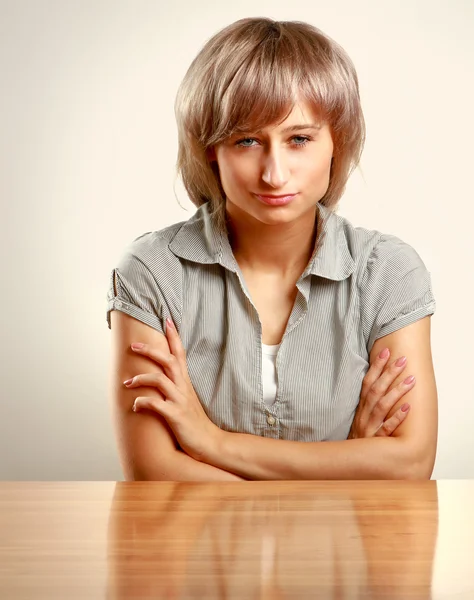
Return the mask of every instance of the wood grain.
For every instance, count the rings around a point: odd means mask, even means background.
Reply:
[[[193,483],[153,482],[0,482],[0,599],[56,599],[204,598],[249,599],[358,598],[449,598],[450,585],[457,585],[455,598],[474,598],[474,568],[459,569],[456,550],[474,557],[474,481],[373,481]],[[457,566],[456,583],[449,578],[452,558]],[[439,534],[443,524],[443,514],[449,526],[441,540]],[[438,497],[447,498],[441,510]],[[444,538],[453,548],[441,547]]]

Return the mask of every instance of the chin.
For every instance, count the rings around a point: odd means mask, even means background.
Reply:
[[[253,218],[263,223],[270,225],[289,223],[293,222],[301,216],[299,213],[297,214],[293,211],[288,210],[287,206],[280,209],[273,209],[267,213],[252,214]]]

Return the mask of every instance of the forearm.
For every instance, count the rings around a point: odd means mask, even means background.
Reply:
[[[120,460],[125,479],[126,481],[240,481],[244,478],[212,465],[198,461],[177,448],[176,438],[164,419],[148,411],[137,414],[129,410],[125,413],[116,409],[114,413],[114,421]]]
[[[134,480],[139,481],[199,481],[203,482],[210,481],[243,481],[245,478],[212,465],[197,461],[183,452],[178,450],[172,450],[165,461],[160,459],[159,464],[152,464],[148,463],[134,472]]]
[[[252,480],[339,479],[403,479],[420,478],[423,471],[412,461],[406,442],[402,438],[376,437],[351,440],[320,442],[308,442],[290,441],[260,437],[255,435],[224,432],[216,451],[205,457],[205,462]]]

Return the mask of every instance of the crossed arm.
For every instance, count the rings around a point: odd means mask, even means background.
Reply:
[[[335,441],[306,443],[265,438],[247,434],[225,433],[218,447],[203,456],[203,460],[217,467],[251,479],[430,479],[435,461],[437,442],[437,393],[430,346],[430,317],[426,317],[376,341],[369,356],[371,364],[384,347],[389,347],[392,356],[407,355],[407,367],[392,384],[391,389],[409,374],[415,374],[417,384],[390,410],[389,417],[405,402],[411,403],[410,413],[390,437],[376,437]]]
[[[389,348],[392,356],[407,355],[407,367],[391,387],[395,386],[408,374],[415,374],[418,383],[390,410],[389,417],[406,401],[411,404],[410,414],[391,436],[386,438],[378,437],[350,440],[306,443],[265,438],[248,434],[231,433],[222,431],[214,438],[218,443],[208,444],[198,460],[177,449],[172,433],[162,416],[146,409],[135,414],[128,409],[125,417],[122,410],[118,419],[119,445],[123,466],[127,479],[161,479],[205,481],[210,480],[267,479],[430,479],[434,466],[437,442],[437,394],[430,347],[430,317],[426,317],[375,342],[370,354],[370,363],[385,346]],[[131,407],[130,397],[137,397],[137,388],[124,391],[128,394],[126,404]],[[134,331],[127,341],[131,343],[140,339],[148,341]],[[134,364],[133,371],[121,373],[127,378],[141,372]],[[150,448],[158,446],[155,432],[160,434],[159,453]],[[120,317],[137,322],[121,312]]]

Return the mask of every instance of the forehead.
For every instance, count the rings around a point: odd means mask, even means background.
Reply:
[[[259,133],[272,131],[284,133],[299,129],[306,127],[314,129],[321,129],[325,123],[320,114],[308,101],[300,100],[286,113],[274,122],[265,124],[258,127],[259,128],[250,126],[250,129],[254,130]],[[249,131],[248,125],[241,129],[237,126],[237,131]]]
[[[291,112],[281,124],[282,128],[286,125],[296,123],[294,122],[311,123],[316,123],[320,121],[320,117],[317,112],[310,103],[304,100],[299,100],[292,108]]]

